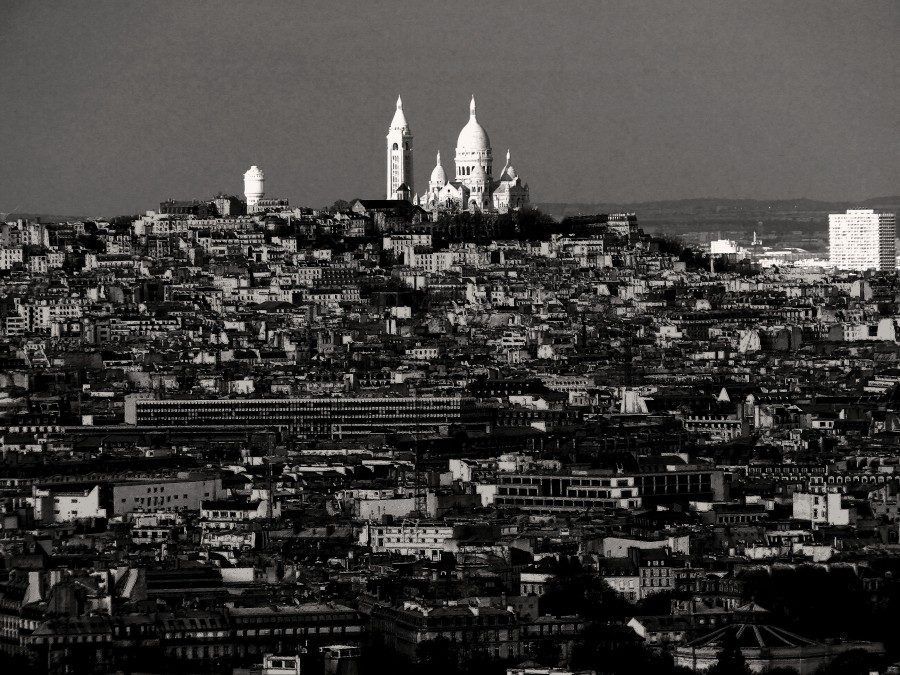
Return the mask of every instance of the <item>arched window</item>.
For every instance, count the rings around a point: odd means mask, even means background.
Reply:
[[[392,150],[396,151],[400,148],[398,148],[398,144],[395,142],[392,147]]]

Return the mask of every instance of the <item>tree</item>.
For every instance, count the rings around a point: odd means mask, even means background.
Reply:
[[[459,649],[456,643],[443,636],[421,642],[417,647],[416,652],[418,663],[417,671],[425,675],[449,675],[454,674],[458,671],[459,661]]]
[[[651,238],[651,244],[656,244],[660,253],[670,255],[680,256],[685,248],[684,244],[679,238],[669,235],[664,235],[659,237],[655,236]]]
[[[717,663],[710,668],[707,672],[708,675],[749,675],[750,671],[738,642],[736,628],[730,626],[723,635],[722,648],[717,654]]]
[[[679,598],[684,599],[688,594],[671,591],[660,591],[662,592],[652,593],[638,602],[636,612],[637,615],[665,615],[670,613],[672,605],[672,601]]]
[[[552,217],[533,207],[529,208],[523,207],[514,213],[514,219],[519,238],[524,240],[535,239],[539,239],[543,240],[548,239],[557,223]]]
[[[332,206],[327,210],[334,213],[346,211],[350,209],[351,204],[352,203],[342,199],[339,199],[334,202]]]
[[[682,675],[685,669],[676,667],[670,654],[657,652],[644,644],[631,629],[622,625],[610,624],[592,624],[586,628],[575,645],[571,666],[576,669],[592,669],[611,675],[642,675],[647,672],[656,675]]]
[[[828,665],[822,667],[816,672],[822,675],[866,675],[872,671],[879,672],[882,659],[877,655],[861,649],[853,649],[837,655]]]
[[[591,573],[577,573],[571,576],[560,576],[548,584],[544,594],[540,599],[541,613],[559,616],[576,614],[590,621],[602,621],[621,620],[633,613],[633,607],[619,594],[612,589],[601,577]]]
[[[533,653],[530,656],[537,662],[544,666],[551,667],[555,667],[559,664],[560,656],[560,648],[552,639],[546,638],[537,643]]]

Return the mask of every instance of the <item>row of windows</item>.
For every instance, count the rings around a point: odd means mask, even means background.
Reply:
[[[402,405],[397,403],[368,406],[332,406],[324,404],[318,404],[306,406],[273,405],[269,406],[255,405],[230,406],[226,405],[177,408],[148,408],[142,407],[137,411],[139,415],[180,414],[225,414],[240,415],[251,413],[304,415],[317,414],[365,415],[376,413],[404,414],[425,413],[457,413],[460,409],[459,405],[441,404]]]
[[[442,530],[438,528],[416,528],[415,532],[422,535],[429,534],[442,534],[445,536],[451,536],[452,532],[450,529]],[[396,534],[398,530],[388,531],[380,527],[377,531],[378,536]],[[398,532],[402,533],[402,529]]]
[[[633,479],[625,478],[621,479],[609,478],[578,478],[543,476],[527,476],[514,475],[510,476],[500,476],[500,483],[511,484],[540,485],[542,481],[555,480],[559,481],[564,487],[573,486],[602,487],[631,487],[633,484]]]
[[[171,502],[173,498],[178,501],[179,495],[175,495],[159,495],[155,497],[133,497],[133,502],[138,503],[144,503],[146,498],[147,503],[161,503],[164,501]],[[182,497],[184,500],[188,500],[188,494],[183,494]],[[122,497],[120,501],[122,503],[126,503],[127,498]],[[209,493],[205,493],[205,497],[209,497]]]
[[[717,518],[717,522],[721,524],[735,523],[754,522],[759,520],[760,516],[757,514],[750,515],[722,515]]]
[[[595,508],[599,507],[608,508],[638,508],[640,504],[640,499],[598,499],[594,500],[583,499],[546,498],[512,497],[506,498],[498,496],[494,501],[500,506],[506,505],[524,507],[545,506],[553,508]]]
[[[416,545],[437,544],[442,543],[443,540],[436,537],[405,537],[403,538],[397,537],[378,538],[378,546],[385,546],[385,544],[403,544]]]
[[[457,175],[460,176],[467,175],[471,175],[471,174],[475,167],[457,167]],[[489,176],[491,172],[491,168],[483,166],[481,167]]]
[[[295,411],[284,409],[260,408],[235,410],[219,409],[207,409],[164,411],[140,411],[139,415],[140,419],[174,419],[178,418],[241,419],[257,418],[270,419],[288,419],[298,421],[325,421],[346,419],[353,420],[362,420],[373,416],[411,419],[421,417],[443,418],[459,415],[461,409],[433,409],[423,408],[415,409],[407,408],[399,409],[381,408],[361,410],[336,411],[328,409]]]
[[[33,641],[38,644],[49,645],[60,645],[82,643],[102,643],[110,640],[112,636],[104,635],[72,635],[70,636],[61,636],[41,637],[33,638]]]
[[[651,567],[647,568],[641,569],[641,576],[649,577],[672,576],[672,570],[668,568]],[[650,561],[650,565],[660,565],[662,561]]]
[[[177,631],[163,633],[166,639],[186,639],[184,638],[195,639],[222,638],[229,637],[229,631],[201,631],[197,632]],[[189,621],[196,625],[196,620],[192,619]]]
[[[232,617],[232,622],[236,625],[271,625],[274,621],[281,625],[295,623],[308,624],[320,624],[324,622],[351,621],[355,618],[353,614],[305,614],[293,616],[252,616]],[[293,629],[284,629],[288,631],[284,634],[294,634]],[[278,629],[276,629],[275,635],[281,634]]]
[[[177,647],[169,651],[175,658],[191,659],[202,659],[217,658],[221,656],[229,656],[231,653],[231,647],[227,645],[221,646],[217,645],[209,646]]]
[[[575,632],[579,628],[574,624],[537,624],[535,625],[526,625],[521,628],[524,635],[555,635]]]

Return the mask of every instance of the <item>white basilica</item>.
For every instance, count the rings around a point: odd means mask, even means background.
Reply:
[[[387,135],[387,195],[389,199],[401,199],[414,202],[428,211],[468,210],[505,213],[529,203],[529,188],[521,180],[510,162],[510,154],[507,150],[505,166],[494,179],[492,150],[487,132],[476,119],[475,97],[471,99],[469,121],[462,129],[457,140],[455,160],[455,175],[449,179],[441,163],[440,151],[426,191],[421,197],[414,191],[412,134],[402,108],[402,101],[398,98],[396,110]]]

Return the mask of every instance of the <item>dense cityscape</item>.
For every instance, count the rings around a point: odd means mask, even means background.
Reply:
[[[0,228],[0,330],[2,334],[2,583],[0,587],[0,650],[16,672],[291,673],[457,672],[521,674],[680,672],[870,673],[898,659],[898,484],[900,425],[895,216],[864,208],[830,216],[831,260],[729,239],[694,247],[674,237],[646,235],[635,212],[550,218],[535,207],[509,158],[495,181],[490,142],[471,100],[470,121],[459,134],[451,182],[438,160],[424,197],[412,196],[412,134],[399,100],[387,139],[387,199],[353,199],[316,211],[266,196],[264,171],[253,165],[244,176],[244,194],[161,203],[141,216],[57,222],[8,216]]]
[[[900,192],[900,67],[896,47],[900,2],[840,0],[595,0],[484,2],[221,0],[3,2],[0,9],[0,675],[900,675]]]

